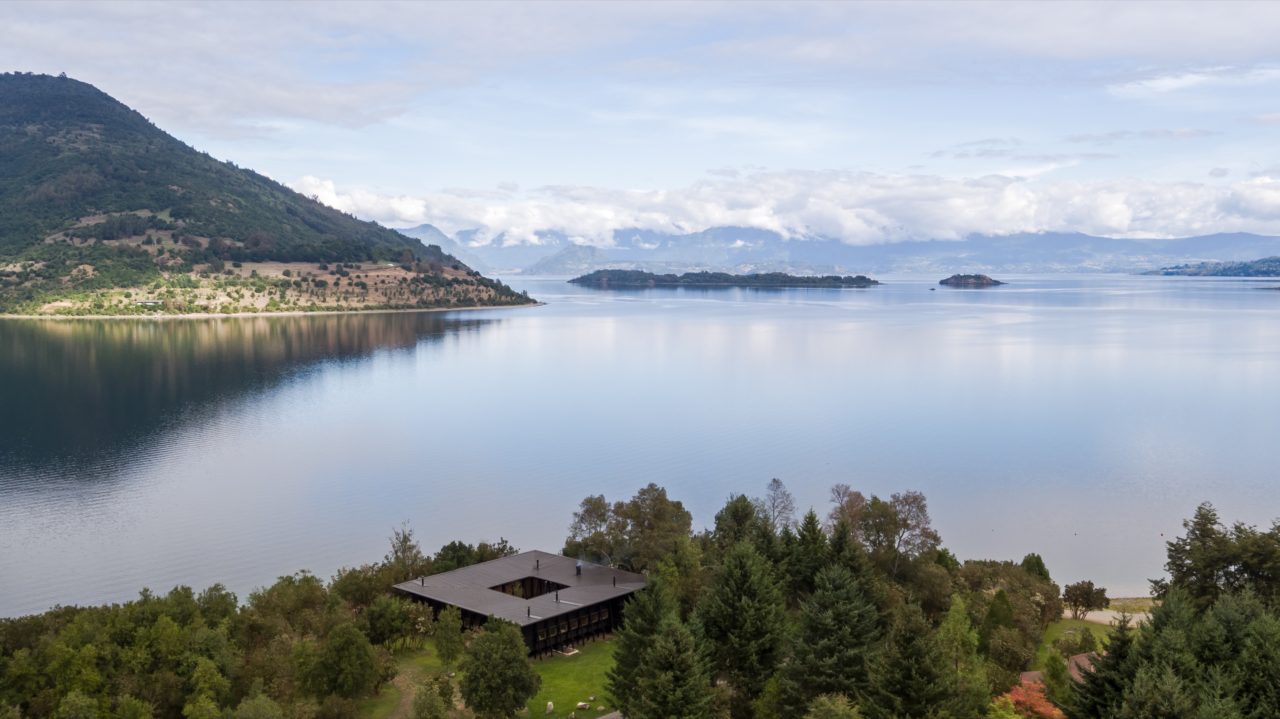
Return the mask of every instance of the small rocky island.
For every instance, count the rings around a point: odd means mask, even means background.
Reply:
[[[797,276],[779,272],[738,275],[720,272],[692,272],[681,274],[659,274],[636,270],[611,270],[607,269],[592,272],[570,280],[570,283],[606,289],[612,288],[625,289],[662,287],[741,288],[867,288],[881,283],[864,275],[848,276],[829,275],[823,276]]]
[[[987,288],[1007,284],[994,279],[986,275],[980,274],[955,274],[939,282],[940,285],[956,288]]]

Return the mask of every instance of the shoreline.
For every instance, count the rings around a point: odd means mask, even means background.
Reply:
[[[545,306],[545,302],[535,301],[526,304],[508,305],[481,305],[460,307],[359,309],[306,311],[302,310],[224,313],[211,312],[199,313],[120,315],[56,315],[8,314],[0,313],[0,320],[46,320],[65,321],[88,320],[109,320],[113,321],[130,320],[156,321],[202,319],[237,319],[261,317],[299,317],[303,316],[420,313],[531,308]]]

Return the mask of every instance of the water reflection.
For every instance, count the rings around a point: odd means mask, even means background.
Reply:
[[[386,313],[363,315],[330,315],[160,321],[0,321],[0,393],[5,409],[0,415],[0,467],[25,466],[30,472],[63,468],[53,474],[86,477],[81,465],[113,466],[121,456],[159,438],[160,429],[173,432],[175,416],[196,416],[205,405],[264,390],[319,363],[363,358],[381,350],[407,349],[452,333],[473,331],[500,320],[490,317],[464,317],[434,313]]]

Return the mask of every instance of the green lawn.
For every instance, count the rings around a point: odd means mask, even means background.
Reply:
[[[1105,647],[1110,629],[1106,626],[1084,620],[1062,619],[1050,625],[1045,632],[1035,658],[1033,669],[1043,669],[1045,659],[1050,651],[1056,651],[1053,647],[1053,643],[1069,630],[1084,630],[1092,632],[1100,648]]]
[[[596,706],[609,706],[605,694],[606,673],[613,665],[614,643],[610,640],[597,640],[579,647],[579,653],[570,657],[558,656],[534,661],[534,667],[543,679],[540,691],[528,704],[530,717],[566,717],[575,710],[576,702],[587,701],[589,696],[596,696],[591,711],[577,711],[577,718],[594,718],[613,710],[610,706],[604,712],[594,710]],[[551,715],[545,715],[547,701],[554,702],[555,712]]]
[[[614,643],[610,640],[596,640],[579,648],[579,653],[573,656],[555,656],[534,661],[533,666],[542,678],[541,691],[528,704],[530,717],[565,717],[574,712],[576,704],[592,696],[596,697],[591,710],[577,712],[578,719],[592,719],[612,710],[596,711],[595,706],[609,706],[605,696],[606,673],[613,665]],[[359,716],[365,719],[409,719],[413,694],[426,677],[443,669],[432,642],[428,642],[425,648],[397,653],[398,676],[375,696],[363,700],[358,704]],[[554,702],[555,712],[548,716],[544,710],[548,701]]]

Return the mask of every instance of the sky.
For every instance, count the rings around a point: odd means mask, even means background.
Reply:
[[[539,242],[539,232],[555,230],[580,243],[608,245],[616,228],[687,232],[718,226],[757,226],[793,238],[827,237],[860,244],[1021,232],[1074,231],[1107,236],[1157,238],[1240,231],[1280,233],[1280,3],[1016,3],[715,3],[647,2],[391,3],[0,3],[0,69],[66,74],[93,84],[200,150],[261,172],[342,210],[395,227],[431,223],[448,232],[477,228],[476,242]]]

